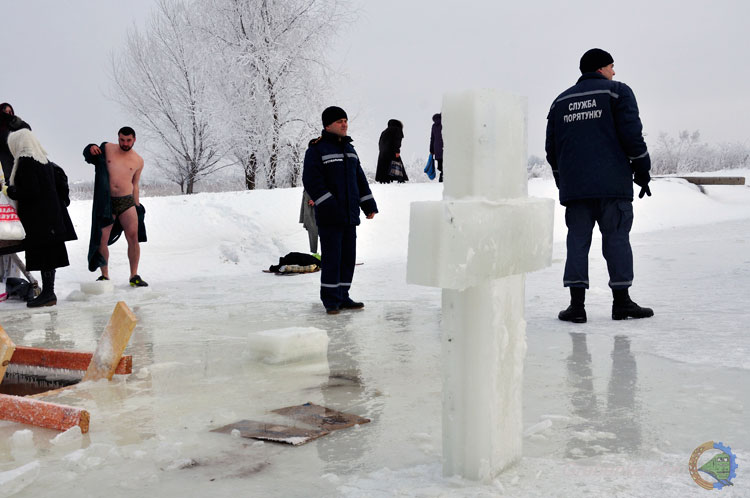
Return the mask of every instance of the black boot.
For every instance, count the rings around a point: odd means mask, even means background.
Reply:
[[[612,320],[621,320],[631,318],[646,318],[654,315],[653,309],[649,308],[641,307],[631,300],[627,287],[624,289],[612,289],[613,296],[612,315]]]
[[[585,301],[585,293],[586,289],[583,287],[570,287],[571,303],[569,307],[558,314],[558,318],[563,321],[567,321],[575,323],[585,323],[587,320],[584,303]]]
[[[27,303],[27,307],[33,308],[36,307],[52,306],[56,305],[56,296],[54,292],[55,270],[42,271],[42,291],[40,295]]]

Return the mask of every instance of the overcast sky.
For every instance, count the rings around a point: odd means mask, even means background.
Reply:
[[[546,112],[554,97],[577,81],[579,56],[588,48],[601,47],[614,55],[616,78],[635,90],[649,146],[655,145],[658,133],[699,130],[705,142],[750,142],[747,121],[750,110],[747,55],[750,37],[746,24],[750,13],[750,3],[740,0],[687,0],[679,3],[651,1],[545,1],[505,2],[494,0],[351,0],[358,11],[356,21],[331,34],[330,62],[338,72],[331,89],[332,103],[343,107],[350,113],[350,132],[365,164],[374,168],[377,138],[390,117],[405,122],[404,155],[408,159],[427,155],[432,114],[439,111],[444,92],[476,88],[496,88],[528,97],[529,154],[543,155]],[[132,121],[104,95],[110,87],[107,70],[109,54],[120,47],[127,29],[146,20],[155,0],[77,0],[72,2],[30,0],[22,2],[2,0],[0,43],[5,64],[0,81],[0,101],[12,102],[17,113],[29,122],[52,158],[65,167],[72,179],[91,179],[92,171],[82,160],[81,151],[87,143],[115,139],[117,128]]]

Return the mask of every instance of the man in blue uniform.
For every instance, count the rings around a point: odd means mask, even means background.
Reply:
[[[360,309],[364,307],[363,303],[352,300],[349,295],[355,266],[356,248],[356,226],[360,223],[359,212],[361,208],[367,219],[372,219],[378,210],[356,152],[347,133],[348,119],[345,110],[333,106],[325,109],[322,114],[323,131],[320,137],[311,141],[305,155],[303,171],[303,187],[313,200],[321,247],[321,282],[320,297],[328,314],[337,314],[343,309]]]
[[[612,319],[644,318],[653,316],[653,310],[639,306],[630,299],[628,291],[633,279],[633,259],[629,236],[633,218],[633,181],[641,187],[639,198],[650,195],[650,161],[634,94],[628,86],[612,79],[615,74],[613,57],[604,50],[595,48],[585,52],[580,61],[581,76],[573,87],[566,90],[555,99],[548,114],[546,141],[546,155],[559,190],[559,202],[566,207],[567,243],[567,257],[563,280],[564,286],[569,287],[571,298],[570,306],[558,314],[559,320],[586,323],[585,292],[589,286],[588,257],[594,224],[598,224],[602,237],[602,251],[607,263],[613,296]]]

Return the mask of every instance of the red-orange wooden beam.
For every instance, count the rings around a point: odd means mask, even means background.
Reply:
[[[88,411],[81,409],[59,404],[42,401],[25,397],[0,394],[0,419],[7,420],[62,431],[67,430],[75,426],[80,426],[82,433],[88,433],[90,416]]]
[[[86,371],[92,359],[93,353],[69,351],[26,347],[16,346],[15,350],[10,360],[10,364],[36,366],[42,367]],[[132,356],[128,355],[122,356],[115,371],[116,374],[132,374]]]

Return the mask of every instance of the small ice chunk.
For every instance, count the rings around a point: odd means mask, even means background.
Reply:
[[[80,284],[80,288],[83,293],[88,294],[95,295],[108,293],[112,293],[114,289],[114,284],[110,281],[96,281],[92,282],[84,282]]]
[[[23,429],[15,432],[10,438],[10,446],[11,454],[17,463],[28,462],[34,458],[36,451],[33,439],[33,432],[28,429]]]
[[[82,432],[80,426],[77,425],[59,434],[49,441],[50,443],[56,446],[60,446],[65,445],[76,442],[81,440],[82,436]]]
[[[13,450],[22,451],[30,450],[34,448],[33,437],[33,431],[27,429],[17,431],[12,435],[10,439],[11,447]]]
[[[269,364],[279,364],[295,362],[300,360],[325,359],[329,340],[326,331],[311,327],[291,327],[289,328],[269,330],[249,334],[248,339],[250,346],[250,354],[252,358]]]
[[[524,431],[524,437],[529,437],[536,434],[544,431],[552,427],[553,423],[551,419],[546,419],[536,424],[535,424]]]
[[[197,466],[198,462],[191,458],[181,458],[169,464],[166,468],[168,471],[185,469]]]
[[[0,472],[0,488],[3,492],[3,496],[11,496],[19,492],[34,482],[40,473],[41,466],[38,461],[33,461],[15,469],[3,472]]]

